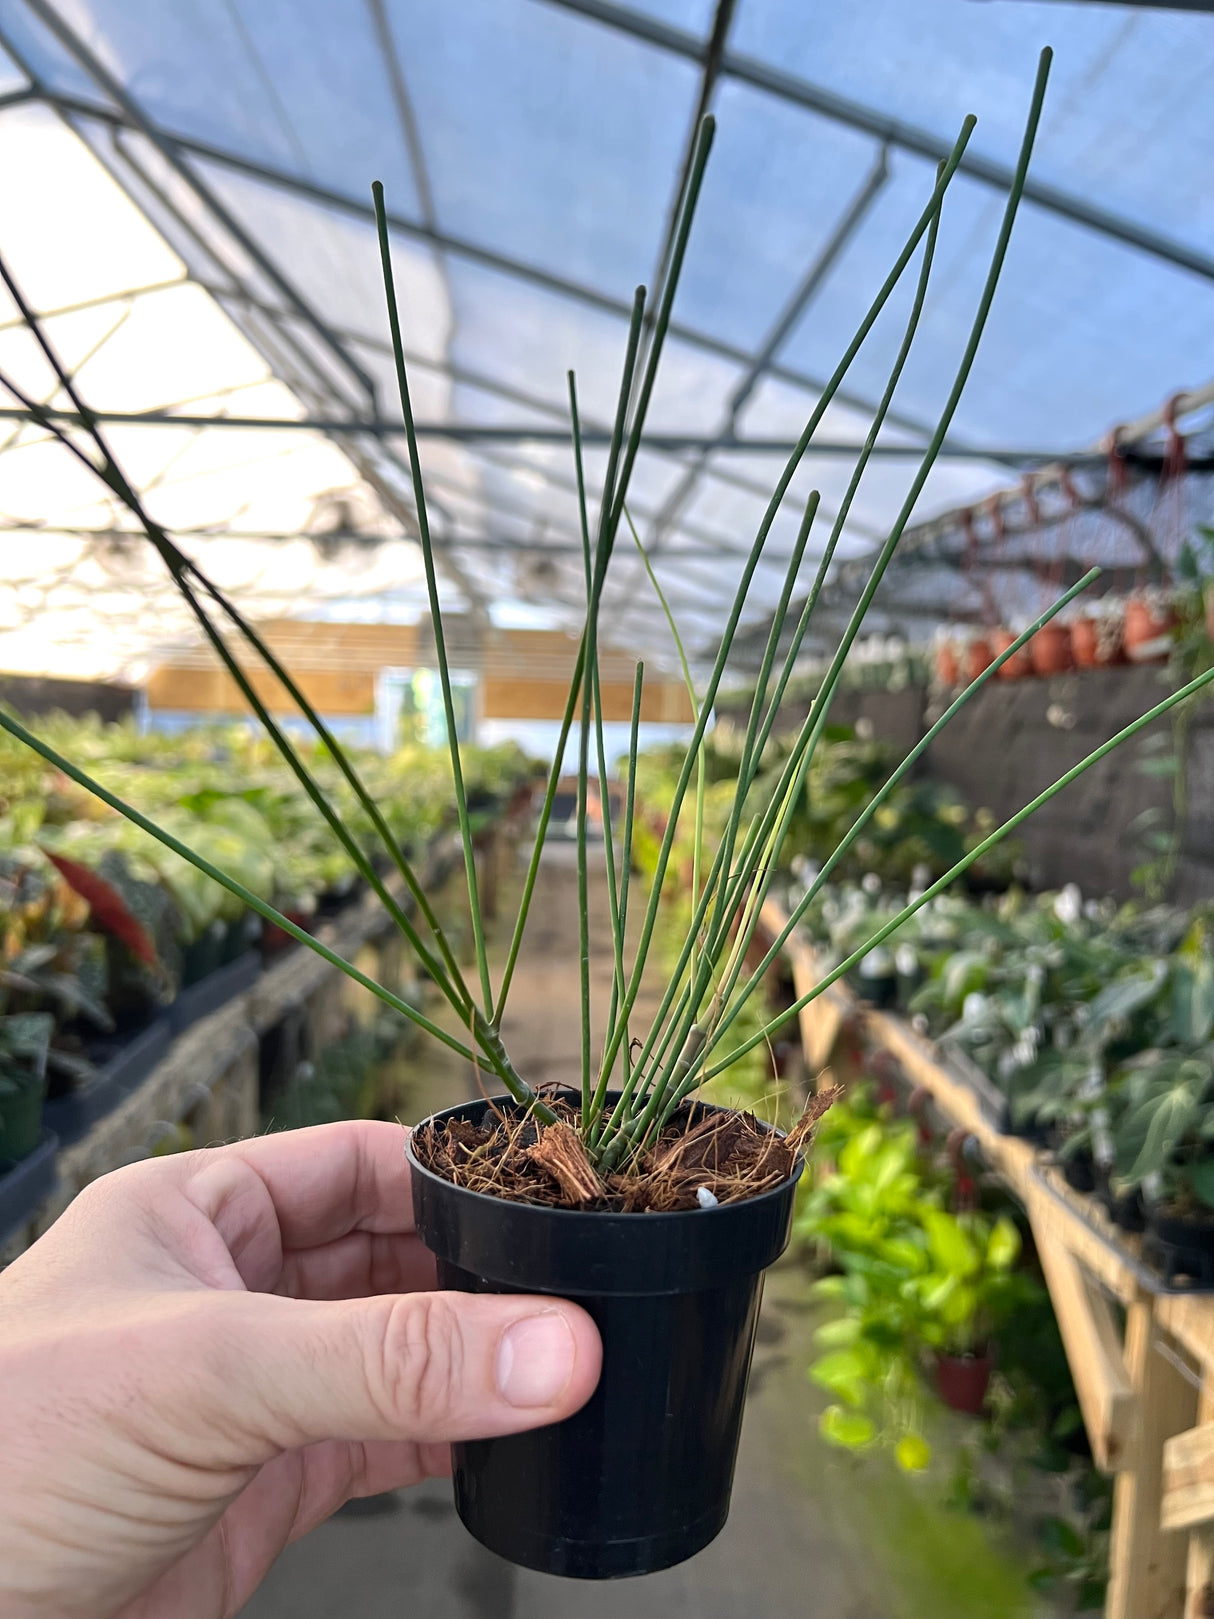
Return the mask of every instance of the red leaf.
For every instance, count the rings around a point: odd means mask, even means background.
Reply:
[[[101,930],[119,939],[136,958],[153,968],[159,968],[159,958],[152,938],[128,906],[120,891],[91,869],[69,858],[44,850],[48,858],[72,888],[88,903],[93,920]]]

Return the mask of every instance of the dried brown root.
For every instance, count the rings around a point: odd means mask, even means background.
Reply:
[[[749,1113],[706,1112],[693,1103],[680,1109],[638,1163],[624,1172],[601,1177],[592,1163],[577,1128],[578,1112],[569,1102],[552,1101],[561,1118],[554,1125],[539,1125],[525,1114],[504,1114],[477,1126],[461,1119],[419,1128],[412,1141],[421,1164],[458,1185],[504,1199],[548,1206],[619,1212],[671,1212],[699,1207],[703,1190],[719,1203],[738,1201],[772,1189],[787,1179],[812,1137],[817,1122],[839,1093],[834,1087],[812,1096],[795,1128],[783,1137],[764,1127]]]
[[[603,1195],[604,1186],[592,1164],[581,1136],[571,1124],[559,1122],[541,1130],[537,1144],[528,1150],[528,1158],[553,1178],[572,1204],[582,1204],[596,1201]]]

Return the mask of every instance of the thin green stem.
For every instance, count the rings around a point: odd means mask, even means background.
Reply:
[[[643,686],[644,663],[638,661],[635,667],[628,756],[628,778],[626,791],[621,853],[620,887],[617,932],[621,945],[625,944],[634,828],[636,768]],[[604,1123],[602,1115],[610,1076],[605,1070],[600,1076],[592,1104],[593,1125],[591,1139],[592,1146],[596,1146],[603,1133]],[[634,1082],[627,1027],[621,1049],[623,1076],[622,1094],[629,1095]],[[614,1025],[618,1001],[614,988],[608,1028]],[[623,995],[622,964],[618,994]]]
[[[439,669],[458,820],[460,829],[474,944],[486,1017],[493,1018],[493,997],[479,896],[474,847],[467,807],[453,699],[440,606],[436,570],[405,361],[394,281],[390,242],[382,182],[375,181],[372,190],[393,354],[413,484],[419,539],[423,557],[436,655]]]
[[[943,443],[973,365],[1003,265],[1025,180],[1042,108],[1052,52],[1042,51],[1017,165],[985,283],[958,370],[942,412],[891,532],[878,556],[811,711],[805,745],[788,788],[776,794],[762,820],[763,829],[747,842],[765,851],[766,863],[747,869],[745,862],[729,892],[739,898],[746,891],[749,917],[735,944],[735,959],[742,959],[753,937],[764,898],[774,878],[774,858],[786,834],[796,799],[823,728],[841,668]],[[670,1072],[655,1081],[641,1123],[642,1137],[670,1096],[678,1093],[688,1076],[702,1065],[709,1040],[682,1052]],[[920,277],[920,297],[926,290],[927,253]],[[721,908],[722,917],[730,916],[734,904],[729,900]],[[934,240],[936,214],[932,214],[929,248]],[[711,1034],[719,1038],[720,1018]],[[938,170],[938,188],[944,175]]]
[[[778,957],[797,926],[825,884],[876,813],[954,717],[1038,631],[1099,577],[1102,570],[1095,566],[1034,621],[959,694],[890,775],[828,857],[804,895],[792,911],[785,925],[735,1001],[731,1000],[740,972],[740,967],[727,977],[723,990],[730,1022],[761,982],[764,974]]]
[[[689,663],[674,615],[628,510],[625,505],[624,516],[652,588],[659,602],[676,648],[694,722],[699,720],[699,707]],[[705,803],[706,772],[705,745],[702,741],[696,755],[696,786],[692,886],[692,909],[694,914],[701,889],[701,872]],[[692,934],[691,973],[695,972],[695,934],[693,930]]]
[[[974,128],[975,120],[967,116],[947,162],[939,169],[933,192],[883,284],[871,304],[816,405],[784,469],[766,509],[747,560],[704,699],[705,712],[710,712],[753,572],[787,489],[821,420],[859,350],[935,216]],[[625,1018],[631,1013],[651,940],[661,888],[669,858],[673,832],[690,776],[690,751],[675,789],[671,813],[658,855],[654,881],[640,939],[624,1013]],[[674,990],[665,1000],[659,1017],[666,1016]],[[617,1050],[622,1031],[618,1024],[612,1038]],[[691,751],[699,746],[699,736],[692,736]],[[652,1030],[647,1046],[650,1050],[657,1031]],[[615,1051],[610,1052],[607,1067],[614,1059]]]
[[[524,879],[518,912],[499,988],[493,1020],[495,1027],[500,1027],[517,963],[535,889],[544,846],[559,783],[569,736],[577,709],[585,664],[586,638],[584,630],[577,654],[553,761],[549,773],[530,858]]]

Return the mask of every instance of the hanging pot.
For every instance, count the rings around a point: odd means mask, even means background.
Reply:
[[[960,682],[960,667],[955,648],[951,643],[944,642],[937,649],[935,659],[936,674],[941,685],[947,688],[955,687]]]
[[[1062,673],[1072,668],[1071,651],[1071,637],[1066,627],[1055,620],[1042,626],[1027,644],[1033,668],[1038,675],[1046,677]]]
[[[941,1399],[952,1410],[975,1416],[981,1415],[994,1366],[994,1358],[989,1348],[978,1354],[950,1355],[938,1350],[936,1357],[936,1386]]]
[[[1022,648],[1001,666],[998,672],[998,678],[1005,680],[1014,680],[1022,678],[1032,672],[1032,665],[1027,648]],[[988,641],[994,657],[999,657],[1017,638],[1016,633],[1003,627],[992,631]]]
[[[416,1230],[437,1258],[439,1287],[463,1292],[528,1293],[574,1298],[593,1317],[603,1342],[603,1369],[595,1394],[575,1416],[537,1431],[452,1446],[455,1503],[462,1522],[483,1545],[515,1564],[553,1574],[594,1580],[651,1573],[689,1558],[716,1537],[726,1519],[764,1272],[786,1246],[800,1165],[783,1185],[752,1198],[714,1208],[664,1214],[584,1212],[505,1201],[459,1187],[420,1165],[409,1143]],[[434,1116],[480,1123],[490,1106],[514,1108],[508,1097],[464,1103]]]
[[[1123,662],[1123,626],[1120,616],[1084,617],[1074,620],[1070,627],[1071,651],[1075,666],[1082,669],[1109,666]]]
[[[965,675],[969,682],[976,680],[994,661],[995,654],[986,636],[977,636],[968,643],[965,654]]]
[[[1141,663],[1166,661],[1171,649],[1171,631],[1176,621],[1174,611],[1165,603],[1153,601],[1144,596],[1134,596],[1127,600],[1125,610],[1124,643],[1126,654],[1131,661]]]

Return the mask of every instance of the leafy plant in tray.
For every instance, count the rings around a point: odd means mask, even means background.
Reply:
[[[505,966],[496,983],[489,966],[430,532],[403,354],[382,188],[373,191],[464,858],[477,975],[468,984],[418,877],[351,762],[272,649],[147,512],[7,270],[2,276],[77,415],[81,435],[59,425],[12,380],[0,379],[28,414],[88,465],[135,518],[286,763],[449,1004],[467,1038],[454,1034],[357,969],[8,716],[0,725],[398,1011],[501,1083],[506,1095],[453,1108],[417,1129],[410,1142],[417,1229],[436,1253],[443,1287],[573,1294],[595,1315],[605,1347],[602,1379],[586,1408],[563,1424],[533,1434],[455,1447],[456,1505],[473,1534],[504,1556],[552,1572],[598,1578],[660,1569],[700,1549],[724,1524],[762,1274],[786,1243],[801,1147],[814,1123],[812,1109],[786,1139],[740,1114],[694,1105],[692,1093],[855,963],[850,959],[724,1057],[724,1042],[786,940],[778,939],[755,971],[748,964],[764,898],[843,666],[952,421],[986,323],[1025,179],[1049,70],[1046,51],[988,273],[952,385],[918,469],[766,807],[747,817],[747,797],[834,552],[906,362],[926,297],[943,201],[974,126],[968,118],[893,266],[823,391],[777,483],[740,577],[683,761],[649,892],[640,907],[629,889],[635,800],[627,797],[619,827],[604,804],[603,854],[614,944],[605,1047],[592,1054],[589,971],[587,786],[592,760],[606,774],[599,694],[599,636],[604,587],[641,442],[714,127],[702,121],[683,183],[665,275],[653,305],[637,291],[597,519],[588,514],[575,383],[569,394],[587,598],[584,630]],[[695,836],[692,922],[649,1029],[635,1032],[636,1007],[674,839],[753,576],[798,464],[871,328],[918,252],[919,270],[903,340],[789,640],[782,638],[819,504],[811,494],[791,553],[748,716],[734,804],[712,855]],[[500,1036],[568,735],[578,723],[577,813],[581,943],[581,1074],[565,1095],[541,1097],[515,1068]],[[260,698],[235,646],[259,657],[313,727],[386,851],[400,882],[390,883]],[[1090,764],[1184,696],[1181,692],[1112,739],[984,840],[865,944],[861,956]],[[935,728],[875,796],[823,868],[840,858],[931,740]],[[644,672],[636,668],[629,757],[635,757]],[[1086,578],[1013,643],[1019,647],[1087,582]],[[625,944],[639,913],[635,951]],[[982,679],[955,698],[950,716]]]

